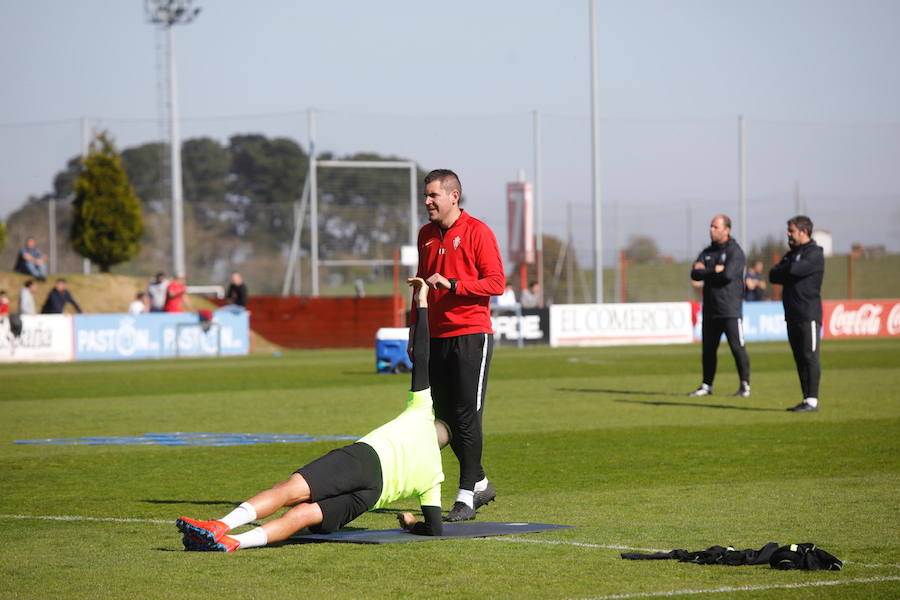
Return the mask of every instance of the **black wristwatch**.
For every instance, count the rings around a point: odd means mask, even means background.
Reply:
[[[450,285],[449,292],[453,294],[457,293],[456,292],[457,286],[457,279],[449,278],[451,279],[448,279]]]

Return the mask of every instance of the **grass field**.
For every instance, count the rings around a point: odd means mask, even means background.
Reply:
[[[407,377],[374,375],[372,351],[318,351],[211,360],[0,366],[0,527],[0,598],[583,598],[689,596],[724,598],[899,598],[900,591],[900,344],[891,340],[824,342],[821,413],[796,415],[783,410],[799,401],[799,389],[787,343],[751,344],[753,396],[749,400],[729,397],[738,382],[724,344],[715,396],[698,400],[683,395],[699,383],[699,346],[586,349],[500,348],[495,353],[487,403],[485,465],[498,490],[498,501],[479,511],[480,520],[571,524],[574,529],[508,538],[448,540],[394,545],[293,544],[224,554],[183,552],[173,520],[182,515],[212,519],[342,442],[213,447],[21,445],[14,440],[92,436],[125,436],[178,431],[303,433],[315,435],[362,435],[401,411]],[[700,566],[669,561],[624,561],[621,548],[698,550],[716,544],[758,548],[768,542],[813,542],[848,562],[842,572],[782,572],[763,567]],[[395,527],[394,515],[384,512],[364,515],[352,525],[375,529]],[[443,507],[452,505],[457,471],[448,449]],[[393,507],[416,509],[414,500]]]

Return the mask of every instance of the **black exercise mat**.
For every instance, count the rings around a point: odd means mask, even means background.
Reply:
[[[484,537],[532,533],[571,528],[571,526],[550,524],[517,522],[491,522],[470,521],[457,523],[444,523],[442,536],[424,536],[412,534],[399,528],[382,530],[350,530],[340,531],[330,534],[312,534],[292,536],[289,540],[293,542],[324,542],[370,544],[378,544],[416,542],[444,539]]]

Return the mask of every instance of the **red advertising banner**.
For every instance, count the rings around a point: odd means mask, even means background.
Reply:
[[[823,337],[828,338],[889,337],[900,337],[900,299],[889,300],[831,301],[823,301],[824,316],[824,324]]]
[[[523,263],[533,264],[535,260],[535,252],[533,202],[532,184],[528,182],[512,182],[507,184],[507,210],[509,258],[512,263]]]

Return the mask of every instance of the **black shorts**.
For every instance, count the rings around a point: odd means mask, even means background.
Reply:
[[[379,499],[382,489],[382,475],[380,462],[374,449],[367,444],[359,442],[334,450],[295,471],[303,476],[310,488],[311,494],[309,502],[318,503],[323,513],[323,520],[321,524],[309,528],[315,533],[330,533],[339,529],[373,507]]]

